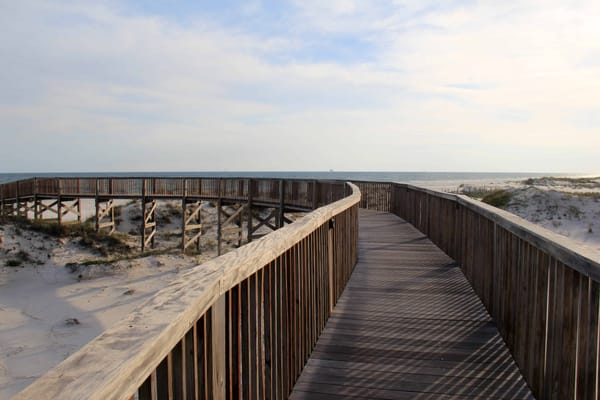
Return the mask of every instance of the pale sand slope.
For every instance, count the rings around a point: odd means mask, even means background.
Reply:
[[[510,201],[502,208],[529,221],[540,225],[549,230],[567,237],[597,251],[600,251],[600,178],[579,178],[575,179],[563,178],[538,178],[515,182],[499,182],[481,187],[475,186],[461,186],[461,191],[465,192],[474,191],[489,192],[495,190],[505,190],[510,196]]]
[[[188,260],[173,256],[163,256],[119,265],[112,271],[112,275],[80,281],[65,266],[49,263],[36,267],[28,265],[22,269],[0,267],[0,357],[0,399],[7,398],[14,394],[73,353],[147,299],[171,280],[180,272],[197,264],[194,260]]]
[[[0,399],[9,398],[73,353],[146,300],[182,272],[216,256],[215,226],[216,209],[208,203],[202,203],[202,219],[207,231],[202,239],[202,253],[193,256],[181,255],[181,214],[179,202],[161,202],[157,211],[158,229],[156,248],[167,253],[103,264],[86,266],[80,264],[84,261],[139,256],[141,209],[139,203],[121,203],[118,230],[123,241],[133,249],[128,252],[114,253],[101,248],[102,252],[80,244],[81,238],[59,238],[10,225],[0,226]],[[5,267],[6,262],[20,258],[28,258],[20,267]],[[233,249],[234,237],[225,237],[224,252]],[[124,235],[130,231],[133,235]]]

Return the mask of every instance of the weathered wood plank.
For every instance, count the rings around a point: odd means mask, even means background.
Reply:
[[[359,251],[359,261],[349,282],[337,303],[290,398],[320,398],[324,395],[334,398],[387,398],[494,398],[533,398],[490,316],[456,264],[411,226],[392,215],[361,211]],[[331,229],[329,240],[336,241]],[[482,286],[486,275],[477,284]]]

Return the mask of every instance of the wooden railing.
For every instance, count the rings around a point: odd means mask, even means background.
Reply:
[[[333,199],[347,192],[348,196],[331,204],[321,207],[299,220],[237,250],[203,264],[184,274],[119,323],[105,332],[17,395],[14,399],[190,399],[209,398],[282,399],[287,397],[309,356],[333,306],[342,292],[357,260],[359,190],[353,184],[340,188],[339,183],[320,182],[317,187],[305,182],[285,188],[286,195],[298,191],[313,199],[318,188],[320,199]],[[258,189],[259,196],[275,196],[267,184],[267,189]],[[244,185],[240,183],[230,189],[244,192]],[[132,190],[131,181],[123,180],[128,192]],[[178,186],[164,190],[181,190]],[[112,191],[117,187],[113,179]]]
[[[139,398],[221,397],[236,398],[285,398],[297,378],[336,299],[341,293],[357,258],[357,207],[392,212],[416,226],[459,264],[493,318],[534,394],[540,399],[598,399],[599,374],[600,255],[511,214],[465,197],[395,183],[355,182],[362,193],[361,199],[355,186],[353,195],[317,210],[304,219],[192,271],[158,295],[121,324],[109,330],[22,393],[16,398],[128,398],[137,392]],[[158,179],[145,185],[153,193],[191,193],[246,196],[263,201],[278,199],[312,208],[343,197],[347,190],[340,182],[287,181],[282,188],[270,179],[258,184],[251,180],[190,179],[172,187]],[[74,183],[29,182],[3,185],[2,192],[23,195],[28,189],[71,187]],[[96,181],[104,192],[130,191],[138,187],[127,180]],[[89,191],[92,186],[79,180],[76,191]]]
[[[600,258],[599,254],[509,213],[463,196],[451,195],[406,185],[393,184],[391,211],[415,226],[462,266],[463,271],[492,316],[536,398],[541,399],[599,399],[599,368]]]
[[[251,198],[255,203],[278,204],[282,201],[288,206],[304,209],[313,209],[341,198],[347,194],[344,182],[294,179],[204,178],[180,178],[101,177],[97,178],[33,178],[0,185],[0,202],[11,203],[34,198],[35,196],[50,197],[92,198],[97,197],[124,198],[130,199],[143,197],[164,199],[188,197],[192,198],[213,199],[217,198],[247,201]]]
[[[392,199],[391,197],[392,193],[392,182],[380,182],[358,181],[352,181],[359,189],[361,193],[361,199],[360,208],[381,211],[390,211]]]

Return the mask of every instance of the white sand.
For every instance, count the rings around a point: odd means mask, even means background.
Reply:
[[[155,249],[167,253],[105,264],[85,266],[79,264],[89,260],[110,259],[124,255],[114,254],[103,255],[79,244],[80,238],[58,238],[9,225],[0,226],[0,399],[9,398],[73,353],[146,300],[182,272],[216,256],[216,209],[208,203],[202,203],[202,220],[207,230],[201,240],[202,254],[191,256],[181,254],[181,202],[159,202],[156,216],[159,223]],[[132,247],[132,254],[139,254],[141,208],[139,203],[122,202],[117,232],[134,234],[121,236]],[[20,252],[25,252],[29,260],[16,267],[5,266],[6,262],[18,258]],[[232,250],[237,237],[224,237],[224,252]],[[84,219],[93,214],[92,204],[84,204]],[[289,217],[297,218],[301,213]]]
[[[581,196],[568,194],[553,190],[543,190],[533,187],[514,191],[514,196],[506,209],[548,229],[600,250],[600,197],[592,199]]]
[[[595,250],[600,252],[600,178],[593,179],[588,182],[574,181],[567,181],[562,179],[542,178],[529,181],[509,182],[498,182],[480,187],[462,187],[463,190],[475,189],[496,190],[502,189],[510,193],[511,197],[510,201],[504,209],[554,232],[567,237]]]
[[[158,212],[159,230],[157,237],[157,248],[170,253],[94,266],[67,268],[66,264],[101,258],[97,253],[78,244],[78,239],[60,239],[6,225],[0,228],[0,399],[9,398],[66,358],[150,297],[180,273],[216,255],[216,243],[214,231],[215,209],[207,203],[203,204],[202,217],[208,229],[202,240],[202,255],[184,256],[177,249],[180,244],[181,215],[176,212],[181,205],[177,202],[161,202]],[[600,192],[600,185],[587,187],[562,181],[540,180],[532,186],[522,182],[488,181],[467,182],[472,186],[484,187],[489,190],[501,188],[509,190],[513,196],[507,209],[526,219],[600,250],[600,198],[570,195],[561,192]],[[123,203],[117,231],[136,234],[125,239],[137,252],[139,247],[139,228],[141,213],[139,203]],[[18,267],[6,267],[5,262],[16,257],[19,251],[25,251],[31,260]],[[440,190],[456,190],[460,185],[460,181],[427,186]],[[84,203],[84,218],[90,217],[94,211],[90,203]],[[229,244],[224,251],[233,248]]]
[[[196,265],[195,261],[173,256],[165,256],[128,263],[121,263],[97,278],[80,280],[64,266],[50,262],[40,266],[27,265],[23,268],[0,267],[0,318],[2,322],[0,330],[0,398],[7,398],[25,387],[38,377],[69,356],[163,287],[181,271]]]

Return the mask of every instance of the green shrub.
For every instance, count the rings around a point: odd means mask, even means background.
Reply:
[[[18,259],[19,259],[24,262],[28,261],[32,261],[31,257],[26,251],[22,250],[20,250],[16,255]]]
[[[467,186],[463,186],[463,187],[459,189],[458,193],[477,199],[481,199],[488,195],[497,191],[497,189],[495,189],[484,187]]]
[[[67,229],[65,225],[59,224],[56,222],[50,222],[44,221],[34,220],[29,222],[29,228],[34,231],[46,234],[50,236],[57,237],[64,237],[67,233]]]
[[[9,259],[5,262],[5,266],[12,267],[16,267],[20,266],[24,263],[33,261],[30,255],[26,252],[27,251],[21,250],[15,254],[15,258]]]
[[[498,190],[483,196],[482,201],[495,207],[502,208],[506,207],[510,202],[512,196],[511,193],[505,190]]]
[[[5,262],[5,266],[10,267],[17,267],[21,265],[22,265],[23,261],[19,259],[10,259]]]
[[[96,232],[96,231],[92,229],[90,230],[83,230],[81,233],[81,238],[78,243],[82,246],[87,247],[97,251],[104,256],[108,255],[112,252],[127,253],[132,249],[127,244],[123,236],[117,233],[109,235],[103,231]]]

